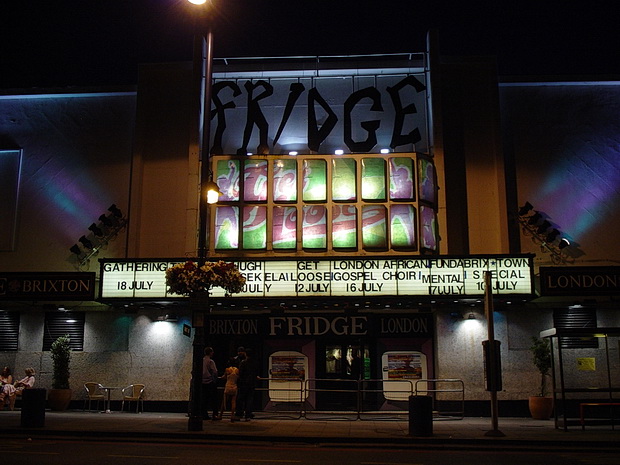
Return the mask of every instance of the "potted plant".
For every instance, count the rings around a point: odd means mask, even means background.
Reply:
[[[52,410],[61,411],[67,409],[71,400],[72,392],[69,384],[71,351],[69,335],[58,337],[52,344],[50,349],[53,365],[53,371],[52,388],[48,394],[48,401],[49,405]]]
[[[532,417],[536,419],[549,419],[553,410],[553,397],[547,396],[547,378],[551,369],[552,363],[552,357],[549,340],[536,337],[532,337],[532,345],[530,348],[533,358],[533,362],[540,374],[540,384],[537,396],[529,396],[529,407]]]

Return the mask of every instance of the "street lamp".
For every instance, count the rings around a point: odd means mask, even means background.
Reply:
[[[200,153],[200,189],[199,212],[198,249],[198,267],[204,265],[206,260],[208,244],[208,238],[207,234],[208,222],[209,204],[217,202],[219,191],[218,187],[210,178],[210,120],[212,92],[213,38],[210,21],[207,21],[206,41],[204,36],[200,36],[200,69],[204,74],[204,88],[202,106],[202,136],[199,141]],[[202,377],[203,373],[204,329],[204,309],[193,309],[193,318],[194,333],[192,359],[192,375],[188,427],[188,431],[202,431],[203,427]],[[191,4],[204,5],[208,0],[188,0]],[[195,39],[195,47],[198,48],[199,41]],[[196,60],[193,67],[198,68]],[[208,307],[208,299],[204,302]]]

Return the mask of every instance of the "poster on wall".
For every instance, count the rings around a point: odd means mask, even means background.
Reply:
[[[269,360],[269,397],[272,402],[301,402],[305,400],[307,395],[304,389],[304,383],[308,369],[308,358],[304,354],[294,351],[279,351],[270,355]]]
[[[386,400],[399,401],[406,401],[414,393],[417,387],[418,392],[426,390],[426,382],[421,382],[415,383],[419,380],[427,379],[427,362],[426,357],[423,353],[416,351],[391,351],[385,352],[382,356],[382,364],[383,394]]]

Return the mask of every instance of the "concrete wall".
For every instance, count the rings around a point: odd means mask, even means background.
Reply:
[[[97,382],[107,386],[123,387],[136,383],[147,384],[146,400],[187,400],[189,393],[189,384],[191,369],[191,339],[182,334],[182,324],[189,324],[189,317],[180,315],[178,322],[155,321],[163,313],[159,311],[149,311],[129,314],[112,310],[105,312],[86,312],[84,351],[72,351],[70,386],[73,391],[73,399],[83,399],[85,394],[83,386],[85,382]],[[14,377],[21,378],[26,367],[33,367],[37,371],[36,386],[50,390],[52,382],[52,363],[49,351],[41,351],[43,336],[44,312],[23,312],[20,331],[19,352],[0,352],[0,366],[10,366],[14,373]],[[112,394],[112,400],[120,398],[119,392]]]
[[[110,204],[116,204],[126,215],[129,198],[129,182],[135,109],[135,95],[132,91],[118,94],[106,93],[54,94],[6,97],[0,98],[0,140],[5,147],[21,148],[23,152],[15,250],[0,252],[0,271],[76,271],[76,259],[69,249],[83,235],[89,236],[88,227],[107,211]],[[125,256],[125,238],[123,233],[102,250],[99,256]],[[98,262],[94,259],[86,268],[92,271],[98,270]]]

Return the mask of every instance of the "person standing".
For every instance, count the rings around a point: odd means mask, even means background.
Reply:
[[[258,368],[253,355],[250,349],[246,349],[245,354],[245,359],[240,363],[239,372],[239,376],[237,382],[238,389],[237,402],[237,408],[235,420],[239,420],[244,417],[246,421],[250,421],[254,417],[253,412],[253,405],[255,388],[258,378]]]
[[[245,359],[246,355],[245,347],[241,346],[237,348],[237,356],[234,357],[235,367],[239,368],[241,362]]]
[[[213,349],[209,347],[204,348],[202,383],[202,401],[203,419],[206,420],[212,419],[214,421],[219,419],[218,414],[218,409],[219,405],[217,397],[217,387],[218,373],[216,365],[212,357],[214,353]],[[212,417],[209,417],[209,410],[212,410]]]
[[[222,403],[220,409],[220,419],[229,404],[230,403],[231,421],[234,421],[234,419],[236,408],[236,401],[238,393],[237,381],[239,374],[239,370],[235,363],[234,356],[229,361],[229,362],[224,374],[222,377],[225,381],[224,394],[222,398]]]

